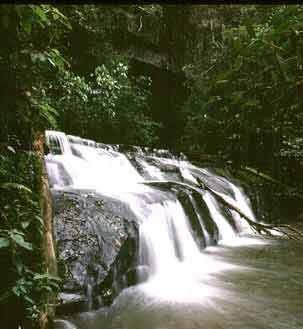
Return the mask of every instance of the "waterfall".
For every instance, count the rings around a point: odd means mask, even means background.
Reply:
[[[238,237],[243,233],[250,233],[249,226],[235,211],[223,207],[209,191],[205,191],[196,184],[198,178],[224,199],[241,210],[252,220],[256,220],[247,197],[239,186],[224,177],[215,174],[210,170],[194,166],[183,156],[174,156],[165,150],[152,150],[144,148],[133,148],[129,151],[123,151],[119,145],[107,145],[54,131],[46,131],[46,138],[50,152],[45,158],[51,187],[55,190],[73,189],[78,190],[93,190],[100,194],[114,198],[128,205],[136,215],[139,226],[139,256],[138,263],[139,281],[144,282],[143,287],[151,293],[176,295],[176,290],[182,294],[178,296],[184,299],[186,290],[201,297],[201,293],[192,284],[199,281],[201,274],[205,275],[227,267],[203,254],[203,248],[216,244],[238,245],[241,241],[248,242]]]
[[[177,201],[165,201],[161,204],[154,204],[151,209],[151,213],[141,226],[140,233],[140,248],[142,260],[150,266],[150,273],[154,275],[164,273],[168,273],[173,272],[177,265],[181,261],[195,261],[199,254],[199,250],[190,232],[190,225],[181,204]]]
[[[208,192],[207,192],[203,198],[207,205],[210,211],[211,215],[219,230],[219,240],[222,242],[228,242],[233,240],[236,236],[236,234],[232,227],[229,223],[220,212],[219,208],[218,210],[218,205],[214,197]]]

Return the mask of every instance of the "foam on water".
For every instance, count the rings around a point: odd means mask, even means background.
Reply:
[[[77,189],[91,189],[108,196],[114,197],[129,205],[138,219],[139,225],[140,245],[138,265],[147,269],[145,275],[141,279],[140,287],[144,292],[161,299],[169,299],[177,301],[201,301],[204,297],[218,292],[205,285],[200,279],[223,270],[232,269],[236,266],[218,261],[208,254],[204,253],[197,241],[197,237],[193,233],[193,224],[185,209],[180,202],[174,189],[167,186],[172,182],[188,193],[190,202],[194,205],[192,197],[188,190],[196,191],[208,209],[214,225],[219,231],[219,244],[233,246],[262,243],[262,241],[251,238],[239,237],[238,233],[245,232],[251,233],[249,226],[236,211],[231,210],[232,217],[237,231],[225,217],[220,208],[217,199],[208,191],[204,191],[197,185],[198,179],[204,181],[225,200],[239,209],[252,220],[256,220],[249,204],[249,200],[240,188],[225,178],[214,174],[205,169],[196,167],[184,159],[180,160],[174,157],[170,159],[161,157],[166,152],[158,152],[160,157],[155,155],[144,158],[143,151],[135,159],[143,169],[141,173],[135,168],[127,154],[118,151],[118,147],[112,147],[86,140],[73,136],[67,137],[64,133],[47,130],[46,134],[51,153],[46,156],[46,163],[49,177],[53,188],[60,189],[70,187]],[[204,214],[194,207],[203,236],[204,242],[208,248],[212,240],[204,222]],[[165,190],[152,186],[152,182],[164,183]]]

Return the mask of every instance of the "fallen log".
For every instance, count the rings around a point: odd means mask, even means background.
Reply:
[[[240,209],[224,199],[224,198],[215,191],[205,184],[201,179],[197,177],[198,185],[201,188],[208,191],[221,203],[231,209],[235,211],[244,219],[245,219],[250,226],[256,233],[272,237],[276,236],[271,232],[275,231],[287,238],[297,240],[303,240],[303,233],[286,224],[265,224],[256,222],[250,218],[245,214]]]

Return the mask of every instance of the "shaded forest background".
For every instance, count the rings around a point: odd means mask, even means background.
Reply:
[[[47,295],[58,288],[58,279],[47,273],[45,264],[41,263],[41,241],[43,234],[43,224],[39,207],[39,182],[36,174],[41,172],[32,146],[38,133],[47,129],[54,129],[105,143],[144,145],[181,151],[198,161],[207,156],[223,163],[232,163],[234,167],[252,167],[291,187],[283,191],[290,199],[294,193],[302,192],[303,146],[303,7],[299,5],[281,5],[275,6],[241,5],[123,5],[119,6],[99,5],[1,5],[0,18],[1,47],[0,52],[0,161],[1,217],[0,240],[1,268],[8,268],[1,275],[0,302],[2,319],[6,318],[13,307],[17,311],[11,328],[21,325],[29,328],[40,321]]]

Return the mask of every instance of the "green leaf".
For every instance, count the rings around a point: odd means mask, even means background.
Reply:
[[[19,297],[20,296],[20,292],[17,286],[16,286],[12,288],[13,293],[17,296]]]
[[[53,292],[53,289],[51,287],[47,286],[44,286],[41,288],[49,292]]]
[[[33,192],[30,189],[25,186],[21,184],[16,183],[12,183],[8,182],[10,183],[5,183],[0,185],[0,188],[5,189],[15,189],[26,192],[31,194]]]
[[[21,260],[19,256],[14,262],[14,264],[16,268],[19,275],[23,274],[22,273],[22,271],[24,267],[22,260]]]
[[[25,22],[21,23],[21,25],[26,33],[29,34],[31,33],[32,27],[32,23],[29,21],[23,21]]]
[[[57,111],[52,107],[48,104],[39,104],[39,108],[41,116],[45,118],[45,119],[52,127],[56,127],[57,126],[57,122],[55,116],[57,116],[59,115]]]
[[[35,274],[33,278],[33,280],[36,280],[34,281],[39,280],[46,278],[47,276],[48,278],[48,274]]]
[[[47,16],[44,11],[40,6],[34,5],[32,5],[30,6],[34,13],[40,18],[42,22],[49,23],[49,18],[48,20]]]
[[[30,18],[30,21],[36,23],[34,24],[38,24],[43,28],[47,27],[46,26],[51,24],[51,22],[46,13],[47,13],[47,9],[40,5],[30,5],[28,6],[32,11]]]
[[[229,80],[220,80],[216,81],[216,84],[224,84],[229,82]]]
[[[10,152],[15,153],[16,153],[16,152],[12,146],[7,146],[7,148]]]
[[[25,229],[30,225],[30,221],[22,221],[21,224],[22,228]]]
[[[14,234],[24,236],[25,235],[24,232],[16,229],[14,229],[8,232],[11,234]]]
[[[36,273],[33,278],[33,280],[42,280],[44,279],[51,280],[59,282],[62,280],[59,277],[51,275],[52,274],[47,273],[39,274],[41,273]]]
[[[0,249],[3,248],[5,248],[9,246],[10,244],[10,243],[9,239],[5,238],[0,238]]]
[[[49,57],[47,58],[49,62],[52,66],[56,67],[56,65],[53,60]]]
[[[10,235],[13,241],[18,245],[23,248],[28,250],[32,250],[33,248],[31,243],[25,241],[23,237],[21,235],[17,234],[12,234]]]
[[[62,24],[69,29],[72,29],[72,27],[68,20],[68,18],[60,11],[56,8],[54,7],[52,7],[53,16],[55,20],[58,19],[59,19]]]
[[[43,225],[44,224],[43,220],[41,216],[36,215],[35,218],[39,223],[39,224]]]
[[[27,293],[27,291],[25,287],[24,286],[20,286],[19,288],[22,293],[25,294]]]
[[[32,305],[36,304],[35,303],[34,300],[29,297],[26,295],[24,295],[24,299]]]

